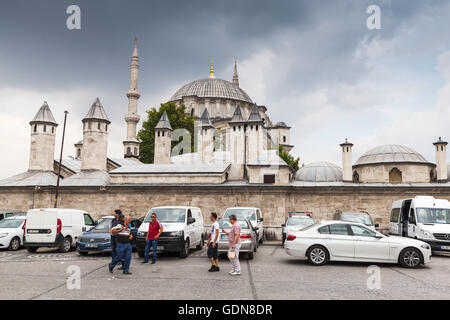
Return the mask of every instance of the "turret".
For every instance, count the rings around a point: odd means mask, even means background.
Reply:
[[[166,164],[170,163],[171,147],[172,132],[173,130],[170,124],[166,111],[165,110],[155,128],[154,161],[155,164]]]
[[[241,110],[238,104],[236,108],[230,123],[229,121],[229,145],[231,166],[229,174],[229,180],[241,180],[245,177],[245,172],[244,167],[246,159],[245,136],[245,129],[246,121],[243,119]]]
[[[248,157],[248,163],[255,163],[260,156],[262,152],[263,148],[263,136],[264,138],[263,131],[263,121],[260,115],[258,108],[256,104],[254,104],[251,110],[247,123],[247,127],[246,131],[247,135]]]
[[[126,94],[128,98],[128,112],[125,118],[127,125],[127,136],[125,141],[123,141],[124,149],[124,157],[127,158],[132,158],[130,157],[139,158],[139,151],[140,143],[137,139],[136,135],[137,129],[137,125],[140,121],[140,117],[137,113],[137,102],[140,97],[140,93],[138,89],[138,81],[139,61],[137,43],[137,38],[135,38],[133,53],[130,68],[130,86],[129,90]]]
[[[343,181],[346,182],[352,182],[353,178],[352,173],[352,150],[353,144],[349,142],[347,138],[346,138],[344,143],[341,143],[340,145],[342,149],[342,157]]]
[[[198,133],[197,138],[198,136],[198,141],[197,145],[198,151],[199,162],[204,163],[209,163],[213,162],[214,142],[214,128],[211,123],[207,109],[205,109],[201,117],[197,127]]]
[[[446,157],[446,147],[448,143],[444,141],[443,142],[440,136],[438,140],[438,141],[432,144],[435,146],[436,154],[436,165],[437,177],[436,177],[438,182],[447,182],[448,180],[447,155]]]
[[[53,171],[54,165],[55,141],[57,124],[47,103],[45,101],[36,115],[30,123],[31,129],[31,141],[30,150],[29,171]]]
[[[82,158],[81,170],[86,171],[91,171],[96,170],[103,171],[107,171],[108,134],[110,122],[102,105],[98,98],[97,98],[91,107],[86,117],[82,120],[83,124],[83,135]]]

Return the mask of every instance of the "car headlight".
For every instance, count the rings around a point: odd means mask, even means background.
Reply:
[[[434,238],[431,232],[425,231],[426,230],[421,230],[421,237],[425,239],[434,239]]]
[[[428,244],[425,244],[421,245],[421,248],[428,250],[430,250],[431,249],[429,245]]]
[[[169,233],[170,236],[175,237],[179,237],[183,236],[183,231],[176,231],[178,232],[173,232]]]
[[[0,238],[4,238],[4,237],[8,236],[9,233],[0,233]]]
[[[141,237],[145,237],[146,236],[146,232],[142,231],[138,231],[137,234],[137,236]]]

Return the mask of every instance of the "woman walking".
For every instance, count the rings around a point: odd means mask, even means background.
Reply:
[[[237,221],[236,215],[230,215],[229,220],[232,225],[230,232],[228,232],[222,227],[222,232],[226,233],[229,237],[229,249],[228,256],[230,261],[232,265],[232,270],[228,273],[234,276],[240,275],[241,273],[239,258],[239,250],[241,246],[240,239],[241,228]]]

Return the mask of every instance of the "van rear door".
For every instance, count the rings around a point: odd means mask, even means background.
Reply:
[[[57,211],[53,210],[48,210],[43,209],[39,210],[32,210],[27,213],[26,232],[25,236],[26,238],[26,242],[33,243],[51,243],[56,241],[57,225]]]

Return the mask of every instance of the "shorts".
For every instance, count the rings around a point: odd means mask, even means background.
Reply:
[[[208,245],[207,254],[208,258],[212,258],[216,260],[218,259],[218,243],[216,243],[215,248],[212,247],[212,243],[210,243],[209,247]]]

